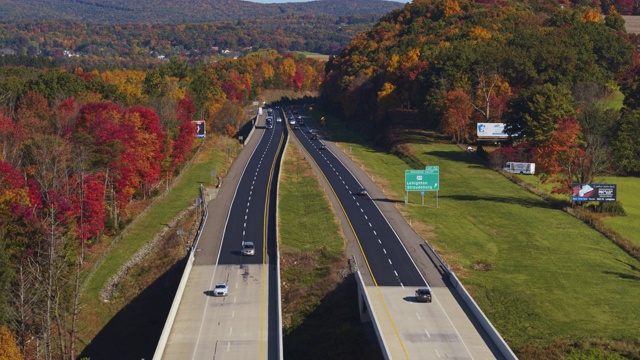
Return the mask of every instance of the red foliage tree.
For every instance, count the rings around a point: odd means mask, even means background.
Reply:
[[[191,99],[188,95],[178,103],[178,116],[180,123],[177,136],[173,143],[173,147],[171,156],[172,160],[170,170],[175,170],[178,166],[184,162],[193,145],[196,132],[196,126],[192,122],[195,109]]]
[[[444,111],[442,125],[442,130],[453,137],[456,142],[460,143],[469,137],[470,132],[471,118],[473,111],[470,98],[465,92],[458,90],[448,92],[444,102]]]
[[[556,120],[557,124],[557,128],[550,139],[541,145],[530,150],[536,165],[537,171],[542,174],[542,181],[547,182],[551,181],[559,183],[553,190],[554,193],[567,193],[571,191],[571,183],[578,174],[578,167],[581,161],[584,157],[584,151],[581,147],[580,137],[581,131],[581,127],[576,119],[572,117]]]

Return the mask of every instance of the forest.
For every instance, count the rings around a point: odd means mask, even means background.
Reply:
[[[153,70],[111,70],[84,72],[80,67],[71,72],[58,69],[43,70],[24,67],[4,67],[0,69],[0,250],[0,339],[16,338],[17,348],[6,349],[13,341],[0,341],[0,353],[16,354],[5,358],[36,358],[36,350],[46,358],[75,358],[81,274],[84,259],[94,244],[118,233],[132,218],[130,207],[137,202],[155,196],[169,185],[192,155],[196,145],[194,120],[206,120],[209,132],[233,136],[248,119],[245,108],[266,89],[288,89],[296,91],[316,91],[322,81],[324,64],[301,56],[281,55],[272,50],[247,54],[243,59],[221,61],[215,64],[194,66],[174,60]]]
[[[639,175],[640,171],[640,148],[638,120],[638,55],[636,51],[637,38],[624,32],[624,21],[614,7],[604,14],[597,8],[578,6],[541,6],[531,3],[518,3],[508,7],[503,2],[443,1],[416,0],[402,9],[384,16],[378,25],[358,37],[337,56],[330,58],[322,97],[356,126],[372,130],[371,135],[392,152],[397,145],[389,112],[399,108],[422,112],[425,126],[437,127],[459,143],[476,143],[476,123],[504,123],[510,141],[489,156],[484,150],[484,142],[477,142],[479,153],[499,169],[507,161],[535,162],[543,181],[557,184],[554,192],[567,193],[572,182],[592,182],[598,176],[606,174]],[[598,105],[619,91],[624,95],[624,107],[620,110]]]
[[[259,19],[173,25],[148,25],[144,24],[102,25],[52,21],[9,23],[0,24],[0,52],[4,54],[0,61],[9,65],[25,65],[28,58],[38,57],[70,67],[121,69],[126,68],[152,68],[164,64],[171,58],[189,61],[193,64],[214,62],[243,55],[261,49],[274,49],[282,53],[298,51],[304,51],[325,54],[336,54],[358,34],[373,26],[380,16],[357,15],[340,17],[335,16],[293,15],[281,16],[275,19]]]

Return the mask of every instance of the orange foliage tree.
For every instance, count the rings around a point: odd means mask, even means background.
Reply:
[[[441,126],[442,130],[453,137],[453,138],[457,143],[461,143],[469,137],[470,131],[471,117],[473,110],[470,97],[464,92],[460,90],[455,90],[447,93],[444,102],[443,120]]]

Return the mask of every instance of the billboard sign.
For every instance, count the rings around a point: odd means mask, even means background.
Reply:
[[[508,134],[506,134],[504,130],[506,125],[503,123],[477,123],[477,135],[478,139],[508,139]]]
[[[203,120],[196,120],[191,122],[196,125],[196,136],[200,138],[205,137],[206,135],[206,128],[205,121]]]
[[[428,167],[424,170],[405,170],[405,191],[439,191],[439,170],[437,166],[435,167]]]
[[[575,202],[594,201],[606,202],[609,201],[616,201],[616,195],[617,189],[616,184],[580,184],[574,183],[572,186],[572,195],[571,200]]]

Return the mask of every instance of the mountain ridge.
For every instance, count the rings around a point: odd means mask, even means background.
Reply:
[[[307,2],[264,4],[240,0],[151,0],[135,2],[124,0],[0,0],[0,22],[31,21],[51,20],[101,24],[134,24],[138,23],[157,24],[173,24],[227,20],[244,20],[252,18],[279,17],[286,15],[301,15],[305,14],[316,15],[346,16],[357,15],[374,15],[379,16],[403,7],[406,3],[382,0],[322,0]]]

